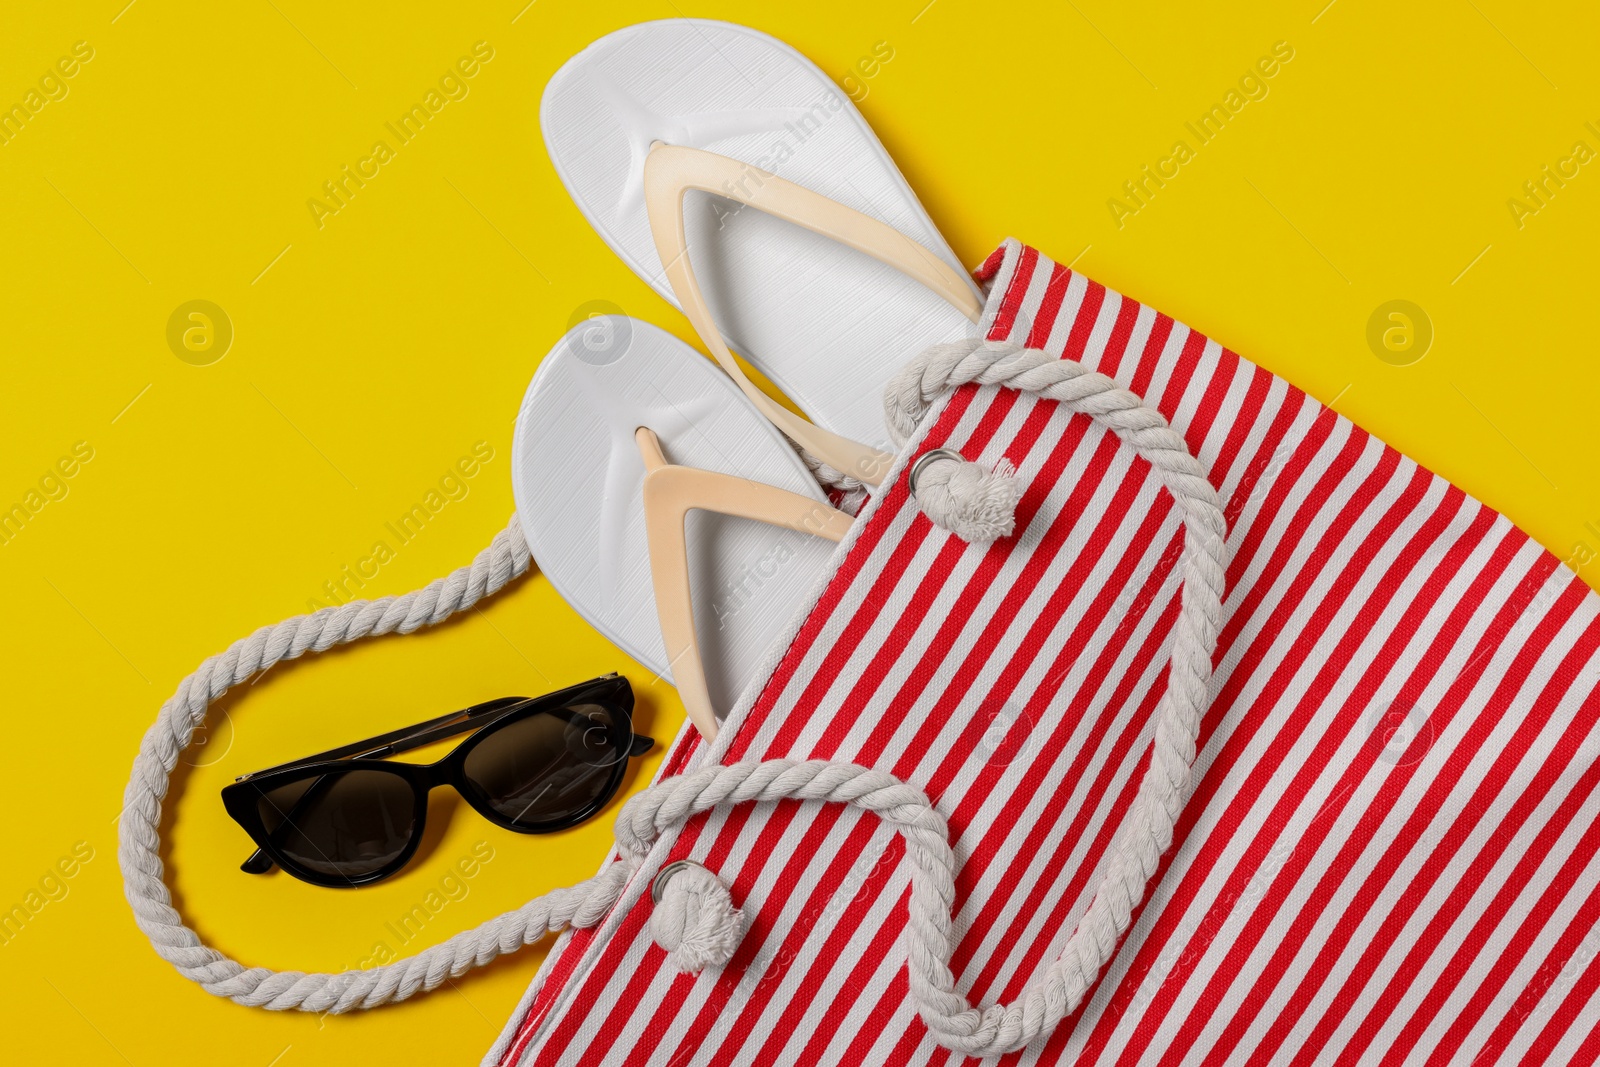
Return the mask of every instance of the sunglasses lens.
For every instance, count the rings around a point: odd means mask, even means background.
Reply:
[[[364,768],[310,776],[264,792],[257,801],[259,816],[280,855],[300,867],[328,877],[356,880],[385,869],[404,852],[415,831],[415,794],[410,783],[398,775]]]
[[[491,808],[520,828],[539,829],[576,821],[591,813],[609,792],[617,764],[626,760],[630,732],[618,713],[604,705],[582,704],[543,711],[512,721],[484,736],[465,757],[464,774]]]

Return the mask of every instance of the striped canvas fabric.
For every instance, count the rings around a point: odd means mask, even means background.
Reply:
[[[1600,736],[1596,735],[1600,602],[1573,573],[1503,518],[1283,381],[1184,326],[1010,241],[983,264],[987,333],[1087,363],[1140,394],[1182,432],[1226,502],[1232,556],[1210,708],[1203,721],[1190,799],[1136,921],[1084,1008],[1008,1063],[1600,1062]],[[1099,866],[1143,771],[1179,599],[1174,570],[1183,535],[1170,499],[1131,450],[1088,419],[1012,393],[965,387],[931,413],[911,454],[946,445],[987,463],[1009,458],[1026,484],[1013,539],[972,547],[931,526],[907,497],[903,476],[864,508],[832,576],[712,749],[680,735],[662,774],[714,760],[831,758],[876,766],[922,786],[949,821],[958,857],[955,975],[975,1003],[1014,999],[1063,945],[1099,880]],[[909,882],[900,841],[857,810],[789,802],[714,811],[665,839],[603,926],[562,939],[489,1060],[522,1065],[947,1064],[961,1060],[929,1039],[907,994],[904,935]],[[697,858],[727,881],[753,921],[734,960],[719,972],[673,974],[648,932],[648,873],[674,858]]]

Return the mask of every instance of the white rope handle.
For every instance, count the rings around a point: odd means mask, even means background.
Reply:
[[[364,638],[433,625],[469,607],[527,572],[530,555],[519,522],[515,518],[471,564],[404,596],[356,601],[294,617],[261,629],[201,664],[163,705],[134,762],[120,822],[118,855],[126,894],[139,925],[159,955],[210,992],[252,1006],[338,1012],[403,999],[570,924],[596,922],[622,888],[622,873],[609,870],[573,889],[560,890],[417,955],[383,967],[328,975],[248,968],[203,943],[172,906],[159,853],[159,822],[171,772],[213,703],[229,689],[280,662]]]
[[[1166,693],[1158,707],[1152,758],[1126,821],[1108,856],[1106,877],[1060,956],[1016,1003],[975,1008],[957,991],[951,967],[955,863],[945,822],[921,790],[880,771],[842,762],[774,760],[713,767],[663,780],[625,803],[614,825],[621,859],[591,879],[552,892],[422,952],[384,967],[336,973],[279,972],[243,965],[201,942],[172,906],[158,850],[161,809],[173,768],[215,700],[238,684],[281,661],[367,637],[434,625],[493,593],[529,569],[527,544],[515,518],[470,565],[409,594],[327,608],[264,628],[207,660],[179,686],[145,736],[128,785],[119,836],[119,862],[136,920],[161,956],[208,991],[249,1006],[336,1013],[402,1000],[567,927],[592,927],[605,918],[662,833],[720,805],[787,799],[846,804],[874,813],[903,835],[911,868],[909,985],[922,1019],[942,1046],[983,1057],[1021,1048],[1076,1009],[1110,958],[1167,846],[1183,799],[1221,618],[1225,523],[1214,491],[1179,435],[1133,394],[1079,365],[1012,345],[960,341],[928,350],[891,384],[886,401],[893,430],[902,443],[935,399],[961,383],[1003,385],[1061,402],[1102,422],[1130,442],[1154,466],[1184,514],[1183,593]],[[675,909],[675,931],[698,927],[683,910],[703,906],[730,915],[731,901],[702,879],[691,889],[670,881],[661,907]],[[725,962],[732,946],[719,943],[716,953],[688,944],[679,960]]]
[[[942,1045],[979,1057],[1020,1049],[1078,1007],[1113,954],[1168,846],[1183,804],[1200,722],[1209,699],[1212,658],[1221,623],[1226,574],[1226,523],[1218,495],[1184,441],[1161,414],[1113,380],[1078,363],[1009,342],[964,340],[931,347],[903,370],[886,388],[885,411],[897,444],[903,446],[936,399],[963,384],[1001,386],[1059,402],[1072,411],[1087,414],[1116,433],[1150,463],[1180,509],[1185,529],[1180,613],[1175,625],[1167,688],[1157,708],[1151,758],[1137,795],[1107,857],[1106,875],[1059,957],[1016,1003],[973,1010],[946,980],[949,971],[930,962],[950,959],[948,901],[921,887],[913,892],[910,922],[914,933],[909,984],[923,1018]]]

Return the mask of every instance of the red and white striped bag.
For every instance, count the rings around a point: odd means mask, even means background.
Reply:
[[[1221,636],[1188,801],[1134,924],[1083,1007],[1007,1063],[1600,1062],[1600,736],[1600,602],[1573,572],[1502,517],[1290,385],[1175,321],[1008,241],[978,271],[989,292],[984,332],[1086,364],[1143,397],[1183,435],[1225,504],[1231,554]],[[921,786],[947,821],[957,858],[954,975],[972,1003],[1011,1002],[1060,952],[1100,880],[1102,860],[1143,775],[1178,611],[1181,526],[1172,499],[1131,447],[1087,417],[1009,390],[963,386],[927,415],[916,451],[949,445],[987,464],[1009,459],[1024,485],[1015,538],[973,546],[929,524],[899,481],[865,506],[841,563],[773,659],[770,679],[735,710],[716,746],[720,763],[788,758],[856,761]],[[859,808],[788,801],[722,807],[691,820],[659,846],[662,862],[692,857],[726,880],[751,923],[731,963],[699,974],[677,974],[649,933],[651,864],[640,870],[601,926],[564,935],[486,1062],[519,1065],[946,1064],[962,1059],[931,1039],[907,990],[908,875],[902,839]],[[660,773],[675,776],[708,758],[696,732],[679,735]]]

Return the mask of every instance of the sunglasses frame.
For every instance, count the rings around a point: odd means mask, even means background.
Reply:
[[[602,810],[613,799],[627,771],[629,760],[649,751],[655,741],[633,734],[633,693],[627,679],[613,673],[537,698],[507,697],[482,703],[432,720],[281,765],[244,775],[221,791],[225,809],[257,845],[257,850],[240,868],[250,873],[266,873],[274,864],[299,880],[323,887],[351,888],[372,884],[396,873],[412,860],[424,837],[429,796],[435,787],[449,785],[482,816],[504,829],[527,834],[544,834],[576,826]],[[517,824],[497,811],[465,773],[465,760],[476,747],[504,727],[537,714],[563,710],[573,704],[596,704],[611,710],[611,739],[621,756],[612,763],[604,790],[589,804],[572,815],[532,825]],[[261,819],[258,802],[269,792],[288,784],[332,772],[344,773],[362,769],[394,775],[405,781],[413,793],[413,824],[409,841],[396,857],[374,871],[354,877],[334,875],[304,867],[280,851]],[[386,758],[470,730],[474,731],[439,760],[422,765]]]

